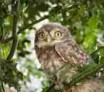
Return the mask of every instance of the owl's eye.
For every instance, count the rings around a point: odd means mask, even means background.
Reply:
[[[45,38],[45,34],[43,32],[39,34],[39,38],[44,39]]]
[[[59,31],[56,31],[54,35],[56,37],[61,37],[62,35],[63,34]]]

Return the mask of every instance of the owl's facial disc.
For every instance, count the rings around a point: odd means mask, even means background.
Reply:
[[[58,43],[63,42],[69,38],[68,35],[69,37],[68,32],[68,31],[64,29],[62,30],[63,29],[56,27],[58,28],[46,28],[48,29],[42,28],[40,29],[38,33],[37,31],[36,44],[38,47],[46,47],[53,46]]]

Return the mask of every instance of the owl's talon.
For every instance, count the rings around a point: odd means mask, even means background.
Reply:
[[[64,87],[64,85],[60,84],[56,85],[55,84],[55,89],[58,90],[65,88]]]

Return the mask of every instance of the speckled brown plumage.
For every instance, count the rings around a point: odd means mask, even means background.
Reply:
[[[63,91],[64,92],[104,92],[104,86],[101,80],[97,79],[91,79],[87,80],[83,82],[78,85],[74,86],[73,87]]]
[[[37,56],[41,64],[41,67],[45,72],[49,79],[53,80],[55,82],[59,81],[59,83],[63,83],[61,82],[67,81],[67,76],[69,80],[71,76],[77,72],[77,67],[81,67],[86,64],[89,63],[89,57],[78,45],[70,34],[68,30],[69,29],[67,29],[61,25],[53,23],[48,23],[50,24],[43,25],[38,31],[37,29],[35,40],[35,48]],[[64,89],[64,92],[99,92],[94,90],[96,89],[98,89],[100,90],[101,86],[100,88],[101,83],[99,79],[95,80],[90,79],[86,81],[77,86],[74,86],[66,91]],[[60,70],[61,67],[65,65],[66,64],[70,65],[69,66],[69,67],[66,71],[64,75],[61,74],[59,70]],[[95,88],[91,88],[94,87],[95,85]],[[102,91],[98,91],[101,92],[103,92]],[[98,84],[99,82],[99,86]]]

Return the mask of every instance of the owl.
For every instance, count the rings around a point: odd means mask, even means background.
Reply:
[[[60,85],[64,82],[68,82],[72,76],[73,75],[77,73],[78,68],[89,63],[89,57],[80,47],[73,38],[70,33],[70,30],[69,30],[65,27],[60,24],[56,23],[50,23],[43,25],[41,28],[36,31],[35,40],[35,48],[37,56],[41,65],[41,69],[45,72],[49,79],[50,80],[54,81],[56,85]],[[102,92],[100,88],[101,84],[100,80],[97,79],[97,80],[90,79],[86,81],[70,88],[67,90],[62,91],[64,92]],[[67,65],[67,67],[63,67]],[[98,83],[99,81],[99,85]]]

